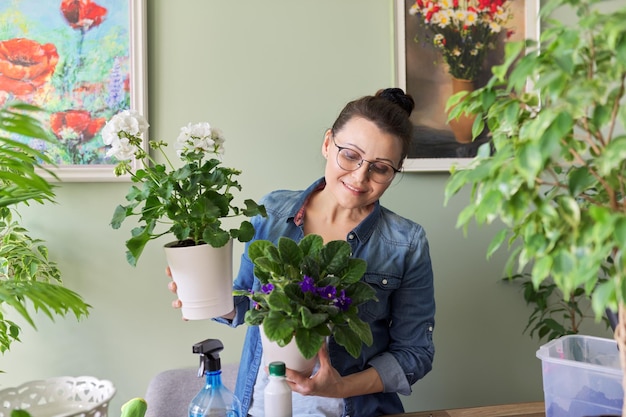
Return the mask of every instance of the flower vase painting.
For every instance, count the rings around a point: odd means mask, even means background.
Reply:
[[[473,118],[464,116],[449,121],[446,103],[451,96],[461,91],[470,92],[485,85],[491,76],[491,68],[504,62],[504,43],[537,38],[538,25],[537,21],[538,9],[537,0],[396,0],[397,52],[397,77],[399,85],[415,98],[415,109],[411,117],[414,127],[414,138],[405,167],[406,171],[447,171],[454,165],[461,167],[475,156],[479,147],[489,141],[489,133],[486,128],[478,137],[472,139]]]
[[[41,123],[53,136],[54,143],[32,140],[27,144],[48,156],[54,165],[50,167],[59,179],[71,181],[107,181],[116,179],[111,168],[119,161],[108,156],[101,132],[107,120],[120,111],[132,108],[146,114],[145,40],[144,18],[145,12],[145,0],[3,0],[0,4],[0,107],[16,101],[28,103],[43,109]]]

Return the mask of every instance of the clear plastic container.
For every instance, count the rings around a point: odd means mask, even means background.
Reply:
[[[567,335],[551,341],[540,347],[536,355],[542,362],[543,387],[546,412],[546,417],[581,417],[605,415],[621,416],[623,400],[622,375],[617,344],[615,340],[583,335]]]

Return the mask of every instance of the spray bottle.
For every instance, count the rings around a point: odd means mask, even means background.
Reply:
[[[208,339],[193,345],[193,353],[200,354],[200,364],[198,373],[198,377],[206,376],[206,383],[202,390],[198,393],[189,405],[189,417],[241,417],[241,405],[237,397],[222,384],[221,375],[221,364],[219,352],[223,350],[223,345],[221,341],[216,339]]]

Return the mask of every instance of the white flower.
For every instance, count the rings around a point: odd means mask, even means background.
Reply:
[[[111,118],[102,130],[102,137],[104,144],[113,146],[120,138],[120,132],[124,132],[128,135],[134,136],[141,139],[146,132],[147,132],[149,125],[143,116],[134,110],[124,110]]]
[[[223,145],[225,141],[222,131],[216,128],[212,128],[212,134],[211,136],[215,144],[215,148],[214,149],[215,153],[220,154],[224,154],[224,147]]]
[[[219,130],[211,128],[209,123],[204,122],[202,123],[192,124],[190,123],[186,126],[182,127],[176,143],[177,154],[180,156],[185,153],[192,152],[201,152],[218,154],[223,153],[223,148],[224,138]]]
[[[133,158],[136,150],[129,142],[128,138],[120,138],[111,144],[111,148],[107,152],[106,157],[111,157],[112,156],[121,161],[125,160],[129,160]]]
[[[442,11],[437,13],[436,13],[433,18],[433,23],[437,23],[439,27],[444,28],[452,23],[451,15],[452,14],[446,11]]]
[[[498,33],[500,32],[502,28],[497,22],[493,21],[494,22],[490,22],[489,25],[490,28],[493,33]]]
[[[464,21],[465,25],[470,26],[471,26],[477,23],[478,16],[476,12],[467,11],[465,19]]]

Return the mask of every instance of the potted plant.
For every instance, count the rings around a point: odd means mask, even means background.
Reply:
[[[262,325],[262,334],[270,341],[284,347],[294,340],[297,348],[304,358],[314,358],[327,336],[333,335],[337,343],[342,346],[354,357],[358,357],[364,344],[372,345],[372,334],[369,325],[358,316],[358,305],[371,300],[376,300],[375,290],[360,279],[366,271],[366,261],[351,257],[351,246],[345,241],[331,241],[325,244],[320,235],[306,235],[298,244],[288,237],[281,237],[276,245],[266,240],[256,240],[249,245],[248,254],[254,265],[254,273],[261,285],[261,291],[235,290],[234,294],[249,297],[255,307],[246,312],[245,321],[248,325]],[[264,344],[264,355],[268,355],[268,350]]]
[[[126,242],[128,263],[135,266],[147,243],[166,234],[173,234],[177,240],[166,245],[166,254],[173,278],[178,284],[178,294],[183,303],[182,314],[189,319],[207,318],[227,313],[232,306],[232,265],[232,238],[247,243],[254,235],[254,229],[249,220],[243,220],[237,228],[226,229],[222,221],[228,217],[266,215],[264,207],[249,199],[244,200],[244,208],[235,204],[233,191],[242,189],[236,178],[242,171],[222,166],[219,158],[223,152],[224,139],[220,131],[206,123],[190,124],[182,127],[176,143],[177,153],[184,165],[175,167],[164,152],[165,142],[148,140],[149,147],[160,154],[166,163],[157,163],[143,147],[148,124],[143,116],[133,110],[123,110],[107,122],[102,132],[103,141],[110,148],[107,154],[120,161],[115,168],[116,175],[129,174],[133,183],[126,197],[128,204],[116,206],[110,225],[117,230],[128,217],[137,217],[140,225],[131,231],[131,237]],[[191,274],[206,267],[220,266],[225,269],[208,275],[213,286],[206,298],[208,306],[198,300],[203,298],[198,289],[181,285],[183,280],[189,278],[195,283],[208,281],[206,277],[198,281]],[[133,172],[131,163],[132,158],[140,161],[142,167]],[[197,267],[191,263],[190,256],[203,262],[203,266]],[[181,260],[173,257],[183,256]]]
[[[451,112],[450,118],[465,112],[477,115],[473,128],[475,136],[486,124],[491,132],[492,143],[482,147],[468,169],[454,170],[446,186],[446,202],[468,184],[471,188],[471,202],[459,213],[458,226],[467,226],[473,218],[479,224],[501,221],[505,227],[496,235],[487,251],[488,256],[507,242],[512,249],[508,267],[511,271],[516,262],[520,271],[528,268],[536,288],[550,276],[563,295],[573,294],[579,286],[592,297],[592,306],[597,318],[604,314],[606,308],[619,312],[619,324],[615,333],[623,370],[626,364],[626,139],[624,132],[626,111],[624,106],[626,74],[626,7],[602,14],[594,5],[595,1],[553,0],[542,4],[540,17],[546,19],[558,8],[572,8],[578,18],[576,24],[567,24],[551,19],[542,32],[540,46],[532,42],[507,44],[505,64],[493,68],[493,76],[485,87],[463,96],[458,95],[451,98],[447,105],[458,104]]]
[[[546,279],[538,285],[533,284],[531,273],[517,273],[501,279],[507,282],[518,283],[523,291],[523,297],[527,305],[533,305],[533,310],[523,331],[528,332],[531,338],[535,337],[539,340],[549,341],[565,335],[579,334],[583,322],[594,319],[594,315],[591,306],[591,296],[587,294],[582,286],[578,287],[572,292],[566,296],[562,293],[551,278]],[[603,326],[608,329],[610,324],[608,317],[604,316],[601,318]]]
[[[62,285],[61,273],[56,263],[49,258],[48,249],[42,240],[32,237],[21,224],[18,206],[22,204],[53,202],[55,196],[53,186],[37,172],[36,168],[45,169],[44,164],[51,163],[46,156],[23,142],[24,138],[46,141],[51,141],[51,135],[42,128],[40,122],[35,116],[41,109],[25,104],[13,103],[0,108],[0,307],[4,306],[14,310],[35,329],[35,322],[29,311],[29,304],[52,319],[57,315],[62,317],[72,314],[78,319],[88,315],[90,307],[78,294]],[[20,327],[14,322],[4,316],[4,307],[0,313],[0,353],[8,350],[13,341],[19,341]]]

